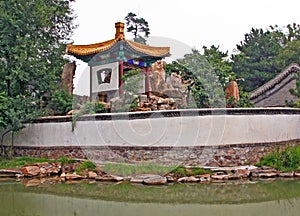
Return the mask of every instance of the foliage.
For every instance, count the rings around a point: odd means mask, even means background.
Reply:
[[[75,161],[75,160],[71,158],[61,157],[58,159],[54,160],[46,158],[35,158],[27,156],[20,156],[22,157],[17,157],[10,159],[2,159],[0,162],[0,169],[11,168],[16,168],[21,167],[27,165],[31,165],[36,163],[49,162],[58,162],[62,163],[62,165],[74,163]]]
[[[236,76],[232,69],[232,66],[227,52],[222,52],[218,46],[213,45],[209,48],[203,46],[204,52],[202,56],[198,50],[192,50],[192,53],[184,56],[184,58],[166,65],[165,68],[166,74],[176,73],[181,75],[183,79],[189,83],[187,86],[188,90],[188,105],[186,108],[224,107],[229,104],[233,107],[252,107],[250,100],[249,94],[245,93],[239,85],[240,101],[235,103],[232,99],[225,100],[225,91],[227,84],[231,81],[236,79]],[[197,103],[193,104],[193,99]]]
[[[188,70],[184,70],[190,78],[191,76],[192,83],[191,87],[190,87],[193,99],[195,100],[197,107],[201,108],[204,107],[225,107],[225,98],[222,84],[221,84],[218,76],[215,72],[212,67],[204,56],[200,54],[199,50],[192,50],[192,53],[185,55],[183,59],[179,59],[178,62]]]
[[[43,101],[52,94],[57,87],[60,79],[60,73],[65,62],[62,57],[65,52],[66,44],[69,40],[74,26],[72,22],[74,18],[70,5],[70,1],[62,0],[34,0],[27,1],[11,0],[9,1],[0,1],[0,79],[2,82],[0,84],[1,100],[6,102],[1,107],[1,121],[0,126],[6,131],[15,133],[24,127],[24,123],[43,113]]]
[[[10,168],[14,168],[21,167],[25,165],[27,165],[44,162],[48,162],[51,160],[44,158],[34,158],[26,156],[21,156],[23,157],[17,157],[10,160],[2,159],[0,162],[0,169]]]
[[[178,166],[169,173],[171,173],[177,177],[193,176],[197,175],[210,174],[213,172],[210,170],[199,167],[185,168],[187,167],[182,166]]]
[[[297,147],[288,147],[285,149],[281,151],[278,149],[263,157],[259,163],[255,165],[258,166],[270,166],[283,171],[293,171],[300,170],[300,148],[299,146]]]
[[[136,94],[139,92],[140,88],[140,82],[143,78],[144,77],[141,72],[141,70],[131,70],[124,74],[122,78],[121,78],[124,82],[123,87],[122,85],[125,94],[127,93],[131,93]]]
[[[231,64],[229,60],[228,52],[223,52],[219,50],[219,46],[214,46],[213,44],[210,48],[204,47],[206,46],[203,47],[204,51],[204,55],[207,60],[215,73],[216,73],[221,84],[224,90],[225,90],[226,86],[229,82],[234,80],[236,79],[236,75],[235,74],[232,70],[232,68]]]
[[[83,115],[90,114],[102,113],[106,112],[106,110],[105,105],[97,101],[92,101],[94,102],[86,102],[80,110],[72,116],[72,131],[74,131],[76,124],[77,121],[79,117]]]
[[[296,101],[286,101],[286,104],[291,107],[300,108],[300,74],[297,74],[296,77],[296,87],[294,89],[290,89],[290,93],[295,96],[298,97],[298,101],[294,102]]]
[[[149,35],[150,33],[149,25],[147,21],[143,18],[136,17],[138,16],[130,11],[125,18],[127,27],[127,32],[128,32],[132,33],[134,37],[134,41],[142,44],[146,44],[146,39]],[[142,33],[143,35],[140,34]]]
[[[140,70],[131,70],[126,73],[126,75],[125,73],[121,79],[125,82],[122,86],[123,90],[124,90],[124,94],[120,95],[119,99],[113,102],[112,105],[112,111],[115,112],[122,112],[135,111],[138,106],[138,98],[137,93],[138,95],[140,88],[141,90],[141,81],[144,77]]]
[[[300,64],[300,38],[299,40],[289,41],[285,44],[279,52],[277,58],[276,56],[277,63],[278,61],[282,69],[286,68],[287,67],[292,63],[296,63]]]
[[[14,139],[13,141],[14,134],[18,133],[19,131],[25,127],[23,123],[28,123],[38,116],[41,115],[41,111],[37,109],[36,105],[31,99],[24,96],[17,95],[13,98],[7,96],[7,93],[0,94],[1,109],[0,114],[1,114],[0,121],[0,130],[2,127],[3,131],[1,138],[0,136],[1,146],[1,150],[0,154],[5,155],[12,158],[12,152],[10,148],[6,148],[6,152],[3,145],[4,137],[6,135],[11,134],[11,149],[14,144]]]
[[[239,78],[245,79],[241,83],[245,91],[249,92],[257,88],[267,82],[292,63],[299,63],[299,57],[300,53],[299,49],[300,33],[300,25],[294,24],[290,24],[283,28],[279,28],[278,26],[270,26],[270,28],[266,30],[252,28],[250,33],[245,34],[245,38],[241,43],[237,45],[237,53],[231,56],[233,63],[233,70]]]
[[[93,171],[96,169],[96,165],[93,162],[89,161],[83,161],[75,171],[78,173],[83,173],[87,171]]]
[[[247,91],[251,91],[255,89],[271,79],[281,70],[276,61],[276,57],[279,53],[281,46],[281,33],[277,31],[273,32],[268,30],[266,32],[262,29],[256,29],[252,28],[250,33],[245,34],[245,39],[237,46],[238,54],[232,55],[233,67],[233,71],[237,74],[239,78],[243,78],[245,80],[242,83],[243,88]]]
[[[64,115],[70,111],[71,109],[72,111],[72,106],[73,96],[68,93],[67,89],[63,88],[65,89],[60,89],[55,91],[48,105],[48,106],[52,111],[54,115]]]
[[[144,163],[140,164],[115,164],[109,163],[105,165],[103,169],[106,173],[119,175],[124,176],[132,176],[142,174],[153,174],[166,175],[170,173],[178,177],[189,176],[205,174],[211,173],[211,171],[203,168],[197,167],[193,167],[188,169],[183,166],[172,166],[174,165],[167,166],[163,166],[161,165]]]
[[[61,157],[58,159],[54,161],[59,162],[63,165],[67,164],[71,164],[75,163],[75,159],[73,158],[68,158],[64,156],[62,157]]]

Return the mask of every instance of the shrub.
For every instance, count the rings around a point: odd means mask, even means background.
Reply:
[[[75,171],[78,173],[80,173],[84,172],[88,170],[89,171],[94,171],[96,168],[96,166],[93,162],[89,161],[83,161],[80,165]]]
[[[70,111],[71,109],[72,111],[72,95],[69,94],[66,89],[60,89],[56,91],[55,91],[48,105],[48,107],[52,110],[54,115],[64,115]]]
[[[97,102],[99,101],[95,101],[93,102],[86,102],[82,108],[81,108],[79,112],[73,115],[72,120],[72,131],[74,131],[76,124],[77,121],[80,116],[87,114],[104,113],[106,111],[105,106],[104,104]]]
[[[260,162],[255,165],[257,166],[270,166],[279,170],[286,171],[293,171],[300,170],[300,147],[287,147],[287,148],[281,151],[278,149],[263,157]]]

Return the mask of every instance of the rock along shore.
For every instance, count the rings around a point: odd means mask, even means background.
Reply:
[[[73,164],[62,165],[61,163],[42,162],[44,163],[36,163],[31,165],[27,165],[17,169],[0,169],[0,178],[12,178],[21,179],[26,186],[33,186],[48,182],[59,181],[70,183],[75,181],[88,179],[96,181],[117,182],[121,182],[123,181],[135,184],[156,185],[164,185],[172,182],[175,183],[196,183],[219,182],[242,179],[271,178],[281,177],[282,178],[300,178],[300,172],[290,171],[292,172],[283,172],[273,168],[265,166],[259,167],[252,166],[234,167],[205,167],[209,174],[194,175],[188,176],[182,176],[171,172],[164,175],[150,174],[152,173],[129,176],[122,176],[105,173],[99,166],[94,171],[84,170],[79,173],[74,172],[80,166],[81,162],[76,162]]]

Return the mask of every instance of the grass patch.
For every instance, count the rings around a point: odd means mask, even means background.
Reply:
[[[64,157],[58,158],[60,159],[55,160],[55,162],[59,162],[63,165],[67,164],[71,164],[75,163],[75,159],[73,158],[69,158],[62,156]]]
[[[188,169],[187,169],[183,166],[165,166],[153,164],[115,164],[109,163],[104,166],[104,170],[106,173],[119,175],[124,176],[131,176],[143,174],[153,174],[164,175],[170,173],[178,177],[197,175],[206,174],[212,172],[210,170],[202,169],[204,168],[195,167]]]
[[[0,169],[12,168],[16,168],[21,167],[27,165],[31,165],[36,163],[49,162],[61,162],[63,166],[65,164],[74,163],[75,161],[75,159],[71,159],[64,157],[62,157],[56,160],[53,160],[45,158],[36,158],[25,156],[21,156],[23,157],[17,157],[7,160],[9,159],[1,159],[0,164]]]
[[[165,166],[153,164],[119,164],[107,163],[109,164],[105,164],[104,169],[105,172],[111,174],[119,175],[124,176],[130,176],[144,174],[154,174],[163,175],[170,172],[176,168],[176,166]]]
[[[198,167],[194,167],[189,171],[186,173],[190,176],[198,175],[209,174],[213,173],[213,171],[206,169]]]
[[[191,176],[206,174],[210,174],[213,172],[210,170],[198,167],[186,168],[182,166],[179,166],[177,167],[173,170],[172,171],[171,173],[178,177]]]
[[[94,171],[96,169],[96,165],[93,162],[89,161],[83,161],[78,168],[75,169],[76,173],[83,174],[85,174],[86,171]]]
[[[49,162],[50,160],[46,158],[34,158],[26,156],[21,156],[23,157],[17,157],[9,160],[5,159],[0,161],[0,167],[1,169],[10,168],[14,168],[21,167],[21,166],[33,164],[38,163],[45,162]]]
[[[285,149],[281,151],[278,149],[263,157],[260,162],[255,165],[257,166],[269,166],[277,169],[283,171],[293,171],[300,170],[300,147],[298,146],[296,147],[288,147]]]

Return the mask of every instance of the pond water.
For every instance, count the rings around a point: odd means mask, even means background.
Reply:
[[[39,215],[46,216],[63,215],[61,216],[96,215],[114,216],[118,215],[133,216],[137,215],[150,216],[170,215],[174,216],[185,215],[192,216],[197,215],[241,215],[245,216],[250,215],[273,215],[294,215],[300,215],[300,180],[282,180],[279,179],[271,181],[232,181],[225,183],[191,184],[175,184],[164,186],[154,186],[134,185],[127,183],[123,183],[115,184],[111,183],[89,182],[79,182],[72,184],[65,183],[51,184],[41,184],[38,186],[25,186],[23,182],[8,181],[0,180],[0,216],[10,215],[17,216],[35,216]]]

